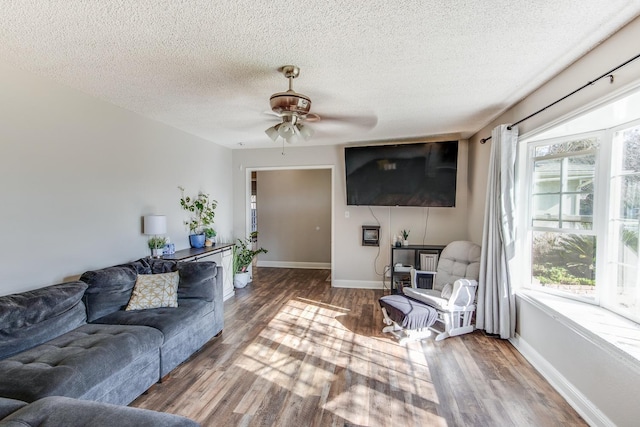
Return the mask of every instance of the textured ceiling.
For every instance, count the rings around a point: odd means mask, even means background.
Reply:
[[[286,90],[288,81],[276,70],[282,65],[296,64],[302,71],[293,88],[313,99],[312,110],[324,119],[311,125],[317,132],[307,144],[333,144],[458,133],[467,137],[640,14],[640,1],[603,0],[536,0],[374,1],[333,0],[309,2],[240,0],[50,1],[3,1],[0,16],[0,56],[6,62],[230,148],[275,146],[263,131],[278,120],[264,113],[269,107],[270,94]],[[606,69],[617,64],[602,64]]]

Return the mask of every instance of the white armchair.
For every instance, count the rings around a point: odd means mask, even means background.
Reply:
[[[436,309],[438,313],[437,322],[443,324],[443,330],[436,336],[435,340],[439,341],[451,336],[455,336],[467,333],[472,332],[474,328],[471,324],[473,312],[475,311],[475,297],[478,284],[476,280],[462,279],[457,279],[452,286],[448,283],[441,292],[436,291],[436,295],[433,294],[434,290],[428,290],[416,288],[404,288],[405,295],[430,306]],[[414,271],[417,275],[420,272]]]
[[[437,323],[442,324],[442,329],[435,339],[437,341],[450,337],[472,332],[475,327],[471,324],[475,307],[475,298],[478,285],[480,254],[480,246],[471,242],[463,241],[455,241],[446,246],[440,257],[436,272],[427,272],[411,269],[411,288],[407,287],[402,290],[406,296],[435,308],[438,313]],[[433,289],[422,289],[417,286],[421,275],[435,275],[433,282]]]

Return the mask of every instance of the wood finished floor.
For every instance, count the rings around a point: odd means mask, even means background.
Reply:
[[[261,267],[256,273],[252,284],[235,292],[236,296],[225,303],[225,326],[222,335],[212,340],[190,359],[136,400],[131,406],[179,414],[193,419],[205,426],[559,426],[585,426],[584,421],[508,342],[476,332],[435,343],[431,338],[402,347],[382,332],[382,315],[377,301],[383,291],[330,288],[329,270],[274,269]]]

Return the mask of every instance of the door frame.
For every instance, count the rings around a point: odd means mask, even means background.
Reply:
[[[267,171],[302,170],[330,170],[331,178],[331,216],[330,221],[331,225],[330,238],[330,256],[331,272],[333,272],[335,267],[334,253],[335,231],[335,165],[309,165],[305,166],[287,166],[265,167],[245,167],[245,235],[249,235],[251,231],[251,211],[250,207],[251,201],[251,176],[252,172]],[[331,282],[333,287],[333,274],[331,274]]]

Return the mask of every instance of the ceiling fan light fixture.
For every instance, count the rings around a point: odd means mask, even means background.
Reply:
[[[308,126],[303,125],[298,123],[297,128],[297,129],[304,140],[307,141],[314,135],[314,130]]]
[[[281,124],[277,124],[273,126],[264,131],[269,137],[272,141],[276,142],[279,136],[278,129],[279,128]]]
[[[289,89],[285,92],[279,92],[272,95],[270,99],[270,105],[273,112],[282,119],[281,123],[264,131],[275,143],[279,137],[289,144],[308,141],[314,134],[314,130],[302,123],[306,120],[317,121],[321,118],[316,114],[310,113],[311,99],[305,95],[298,93],[293,90],[293,79],[299,76],[300,71],[298,67],[293,65],[286,65],[279,69],[289,81]]]
[[[292,125],[288,123],[282,123],[279,127],[278,132],[279,136],[286,140],[292,136],[294,135],[293,125]]]

